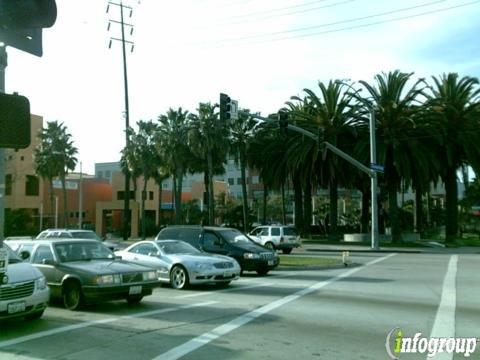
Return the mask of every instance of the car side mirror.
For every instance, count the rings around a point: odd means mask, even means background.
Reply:
[[[54,265],[57,263],[54,260],[50,259],[42,259],[42,264],[47,265]]]
[[[21,251],[19,255],[22,260],[27,260],[30,256],[30,252],[29,252],[25,250],[24,250],[22,251]]]

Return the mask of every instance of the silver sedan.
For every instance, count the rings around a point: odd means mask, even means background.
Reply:
[[[231,281],[239,278],[240,272],[240,267],[237,261],[231,257],[204,253],[185,242],[176,240],[159,240],[155,241],[140,241],[120,251],[115,252],[116,255],[121,256],[124,260],[151,267],[157,269],[159,280],[169,284],[176,289],[183,289],[187,287],[191,284],[196,284],[213,283],[222,286],[227,286]]]

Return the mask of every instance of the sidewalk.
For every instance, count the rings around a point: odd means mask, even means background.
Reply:
[[[415,254],[426,253],[433,254],[431,253],[440,254],[480,254],[480,247],[463,247],[455,248],[433,247],[382,247],[378,250],[373,250],[370,246],[364,245],[352,245],[343,243],[337,245],[312,243],[304,242],[301,247],[294,250],[294,252],[339,252],[348,251],[352,253],[410,253]]]

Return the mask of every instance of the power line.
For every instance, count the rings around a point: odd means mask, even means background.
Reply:
[[[229,24],[240,24],[252,22],[258,22],[258,21],[287,16],[309,12],[322,9],[334,7],[342,5],[356,1],[357,0],[342,0],[344,1],[339,1],[331,4],[314,7],[312,8],[297,10],[281,14],[273,15],[269,15],[262,17],[259,18],[242,21],[234,22],[229,22]]]
[[[333,22],[321,24],[313,26],[300,28],[289,30],[242,37],[226,39],[218,41],[212,44],[230,43],[228,44],[233,46],[232,42],[254,39],[303,31],[310,30],[342,24],[359,21],[412,10],[434,5],[448,0],[437,0],[434,1],[410,7],[402,8],[385,12]],[[364,24],[311,33],[295,35],[273,39],[268,39],[249,42],[245,42],[245,44],[251,44],[287,40],[297,38],[313,36],[337,32],[359,28],[367,27],[385,23],[397,21],[443,12],[450,10],[475,4],[480,2],[480,0],[470,2],[448,7],[441,8],[411,15]]]

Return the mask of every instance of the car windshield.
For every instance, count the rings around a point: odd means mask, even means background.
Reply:
[[[228,243],[235,244],[250,244],[253,242],[248,237],[239,231],[237,230],[230,229],[228,230],[223,230],[220,232],[222,236]]]
[[[187,243],[183,242],[165,242],[163,243],[159,243],[159,246],[161,250],[164,254],[197,254],[201,252],[195,248]]]
[[[56,244],[55,249],[61,262],[86,261],[90,260],[103,259],[114,259],[115,255],[105,246],[101,243],[90,242],[86,243],[70,243]]]
[[[22,262],[22,261],[16,254],[7,244],[3,243],[3,247],[6,249],[8,256],[8,263],[15,263]]]
[[[91,231],[76,231],[72,233],[72,235],[74,238],[85,239],[91,239],[98,240],[100,241],[101,239],[95,232]]]

